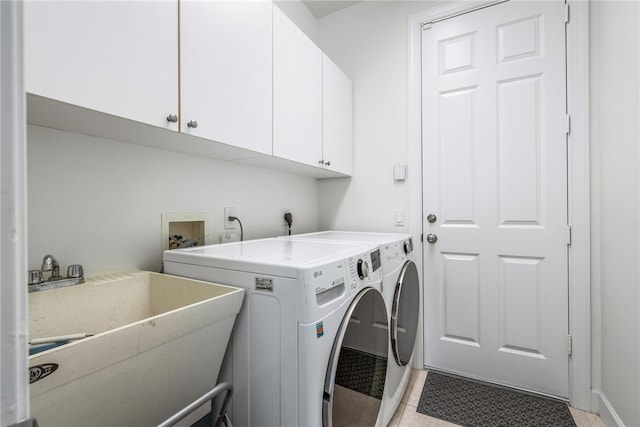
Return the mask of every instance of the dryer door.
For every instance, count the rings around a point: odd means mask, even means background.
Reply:
[[[396,363],[401,366],[405,366],[409,363],[414,348],[418,324],[420,299],[419,278],[416,265],[413,261],[407,261],[401,270],[395,290],[391,316],[391,343],[394,356]]]
[[[383,318],[386,314],[386,307],[381,293],[373,288],[367,288],[356,296],[343,319],[331,352],[325,383],[323,402],[323,423],[324,427],[355,426],[374,426],[378,417],[385,384],[388,355],[388,338],[380,339],[375,329],[380,326],[365,320]],[[357,345],[358,342],[367,342],[366,347]],[[367,335],[368,340],[361,340],[363,334]]]

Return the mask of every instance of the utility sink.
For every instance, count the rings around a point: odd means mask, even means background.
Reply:
[[[30,339],[86,334],[87,338],[68,341],[63,338],[53,343],[56,347],[29,356],[31,413],[42,427],[103,426],[153,426],[159,424],[215,386],[232,329],[244,295],[244,290],[232,287],[156,273],[137,271],[125,273],[110,273],[86,278],[82,285],[29,293]]]

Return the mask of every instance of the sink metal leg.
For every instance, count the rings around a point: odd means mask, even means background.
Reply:
[[[213,401],[220,393],[225,392],[225,395],[218,415],[214,420],[213,413],[211,418],[212,422],[212,426],[221,427],[223,423],[227,427],[232,427],[231,423],[226,413],[228,407],[233,393],[233,385],[226,382],[224,382],[217,385],[211,390],[203,395],[193,402],[157,426],[158,427],[168,427],[172,426],[199,408],[208,401],[211,401],[213,409]]]

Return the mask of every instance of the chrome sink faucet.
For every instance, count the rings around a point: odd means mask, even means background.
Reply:
[[[60,276],[60,265],[53,255],[48,254],[43,258],[42,265],[40,270],[30,270],[28,276],[28,284],[29,292],[52,289],[84,283],[84,275],[82,265],[78,264],[69,265],[67,269],[67,277]]]

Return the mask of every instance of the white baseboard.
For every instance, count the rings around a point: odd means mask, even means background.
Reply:
[[[615,410],[602,391],[598,391],[599,397],[599,402],[598,404],[599,408],[598,412],[602,421],[606,426],[611,427],[625,427],[624,423],[617,414]]]

